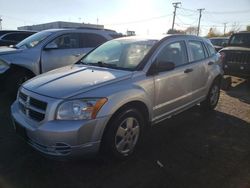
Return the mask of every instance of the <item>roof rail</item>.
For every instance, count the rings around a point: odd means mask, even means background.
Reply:
[[[107,29],[98,28],[88,27],[63,27],[63,29],[83,29],[96,30],[102,30],[106,31],[117,32],[115,30]]]

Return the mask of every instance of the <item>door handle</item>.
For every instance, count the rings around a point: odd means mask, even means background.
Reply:
[[[193,69],[189,68],[185,70],[184,73],[188,73],[193,71]]]
[[[215,63],[213,62],[209,62],[208,65],[213,65]]]

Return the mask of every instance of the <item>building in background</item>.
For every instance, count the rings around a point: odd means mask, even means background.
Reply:
[[[136,35],[135,31],[133,31],[127,30],[126,34],[128,35],[126,36],[135,36]]]
[[[53,22],[41,24],[34,25],[28,26],[24,26],[18,27],[18,30],[23,30],[40,31],[50,29],[67,28],[82,28],[80,27],[87,28],[91,28],[104,29],[104,25],[90,24],[80,23],[70,22],[56,21],[58,22]]]

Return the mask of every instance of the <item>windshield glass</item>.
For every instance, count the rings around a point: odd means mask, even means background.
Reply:
[[[23,40],[15,46],[18,48],[24,49],[28,48],[32,48],[36,46],[45,39],[52,34],[51,32],[47,31],[42,31],[40,32],[35,34]]]
[[[232,46],[239,46],[246,47],[250,47],[250,34],[237,34],[235,35],[234,35],[231,37],[229,45]]]
[[[223,44],[227,44],[228,43],[228,39],[210,39],[211,43],[216,46],[223,46]]]
[[[81,61],[82,63],[97,66],[101,66],[113,68],[117,69],[130,70],[134,70],[156,42],[158,41],[156,40],[145,40],[127,39],[124,39],[120,40],[114,40],[104,43],[104,44],[97,48],[88,55],[84,57]]]

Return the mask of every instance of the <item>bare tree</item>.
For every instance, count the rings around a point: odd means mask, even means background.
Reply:
[[[240,29],[240,24],[236,22],[234,22],[231,27],[230,31],[228,32],[233,33],[235,33],[239,31]]]
[[[196,27],[191,26],[189,27],[185,30],[186,34],[195,35],[197,34],[198,28]]]

